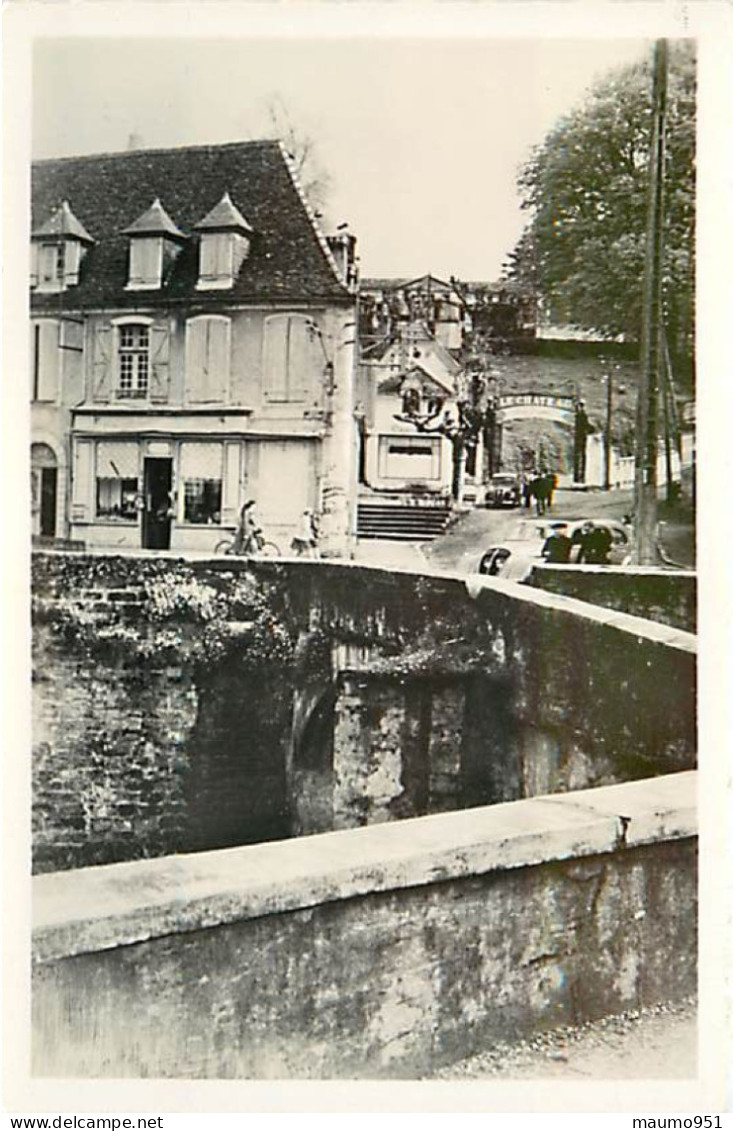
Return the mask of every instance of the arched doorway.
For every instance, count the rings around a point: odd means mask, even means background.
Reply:
[[[52,448],[46,443],[33,443],[31,447],[31,486],[32,534],[52,538],[56,536],[57,516],[58,461]]]

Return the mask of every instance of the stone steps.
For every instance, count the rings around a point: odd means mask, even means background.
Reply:
[[[434,539],[445,531],[450,515],[450,508],[446,506],[422,506],[376,503],[359,503],[357,511],[357,536],[362,539],[382,539],[416,541],[422,541]]]

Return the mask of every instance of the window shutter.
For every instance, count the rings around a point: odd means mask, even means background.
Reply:
[[[169,347],[170,339],[168,322],[161,322],[153,325],[150,330],[150,356],[151,360],[150,377],[150,402],[160,403],[167,402],[169,395]]]
[[[112,355],[113,330],[110,323],[102,323],[97,326],[94,338],[93,382],[92,395],[94,402],[106,403],[111,399],[113,374]]]
[[[201,401],[206,399],[205,383],[207,343],[206,320],[196,319],[186,323],[186,358],[185,362],[186,380],[186,398],[192,402]]]
[[[59,339],[59,324],[55,322],[40,322],[39,327],[38,390],[38,399],[42,401],[57,401],[59,388],[59,366],[60,362]]]
[[[217,402],[224,400],[228,393],[229,383],[230,355],[230,321],[219,318],[213,318],[206,321],[207,335],[207,364],[206,399]]]
[[[216,237],[212,235],[204,235],[201,240],[200,249],[200,277],[209,279],[216,277]]]
[[[91,513],[90,505],[92,494],[92,442],[87,440],[75,440],[73,451],[72,500],[72,521],[88,521]]]
[[[233,242],[231,233],[206,233],[202,236],[200,248],[200,278],[208,282],[226,280],[231,281],[233,269]]]
[[[32,241],[31,246],[30,279],[30,283],[31,287],[36,287],[38,284],[39,270],[39,251],[38,244]]]
[[[81,257],[81,245],[79,241],[74,239],[65,241],[64,280],[67,285],[76,285],[78,282]]]
[[[138,237],[131,240],[130,249],[130,262],[129,287],[160,285],[161,279],[161,241],[157,238],[142,238]]]
[[[287,401],[288,389],[287,373],[288,369],[288,340],[289,320],[287,315],[277,315],[266,318],[264,327],[263,368],[263,386],[265,398],[272,401]]]
[[[313,343],[312,339],[313,333],[311,329],[309,320],[300,316],[290,316],[289,323],[288,376],[289,401],[301,401],[305,399],[307,390],[312,387]]]
[[[40,251],[40,276],[41,282],[52,282],[56,280],[57,249],[56,245],[42,244]]]

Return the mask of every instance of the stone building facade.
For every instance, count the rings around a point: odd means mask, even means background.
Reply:
[[[209,551],[235,526],[243,500],[254,498],[265,535],[286,548],[306,507],[320,511],[323,551],[338,555],[349,552],[355,524],[356,435],[353,410],[355,313],[354,240],[337,247],[322,234],[280,142],[258,142],[97,155],[37,162],[33,168],[31,302],[33,533],[42,538],[71,538],[88,546]]]

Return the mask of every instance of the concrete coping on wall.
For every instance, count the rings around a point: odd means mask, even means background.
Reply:
[[[659,841],[696,836],[696,772],[684,772],[571,793],[540,796],[530,799],[276,842],[38,875],[33,880],[33,958],[41,963],[142,942],[153,938],[198,930],[382,892],[627,849]]]
[[[413,567],[387,567],[338,559],[305,559],[298,557],[283,557],[275,559],[264,559],[212,556],[195,552],[167,551],[156,555],[172,562],[184,563],[192,567],[209,568],[224,572],[233,572],[254,569],[264,576],[276,574],[280,567],[297,568],[306,574],[313,571],[317,577],[324,569],[345,573],[363,573],[382,577],[387,584],[394,584],[395,577],[430,578],[464,587],[469,597],[475,601],[483,591],[494,591],[521,603],[573,615],[598,624],[609,626],[637,637],[695,654],[697,650],[697,635],[678,628],[568,596],[498,577],[441,570],[426,566],[417,570]],[[150,561],[150,552],[137,549],[89,554],[85,556],[101,556]],[[53,555],[58,552],[43,550],[36,553]],[[659,570],[660,575],[670,576],[670,572]]]
[[[597,564],[575,563],[570,564],[545,562],[539,562],[532,567],[533,571],[566,574],[589,574],[612,578],[618,576],[633,578],[640,576],[647,577],[656,577],[661,580],[680,579],[686,581],[696,581],[698,572],[694,569],[664,568],[656,566],[634,565],[615,565],[611,567]]]
[[[697,638],[696,634],[655,621],[561,594],[499,578],[472,575],[463,579],[470,597],[476,599],[483,590],[491,589],[524,601],[535,606],[572,614],[577,617],[616,629],[640,639],[660,644],[693,654],[697,654]]]

